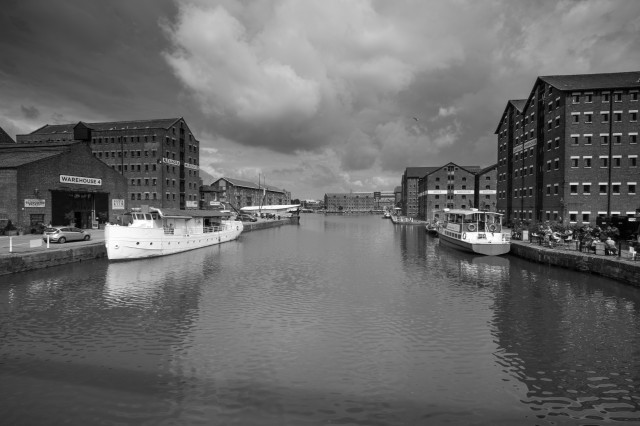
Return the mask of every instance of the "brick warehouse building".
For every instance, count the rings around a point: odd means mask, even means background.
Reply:
[[[640,72],[538,77],[527,99],[508,102],[496,131],[498,138],[498,210],[510,219],[557,220],[566,224],[595,223],[596,217],[633,216],[640,203],[636,193],[638,177],[638,95],[640,87]]]
[[[126,208],[127,183],[124,177],[114,170],[95,158],[87,145],[81,142],[57,142],[55,143],[39,143],[28,146],[14,143],[0,145],[0,227],[4,228],[8,220],[28,232],[42,224],[65,225],[73,221],[77,227],[91,228],[98,219],[100,222],[115,221],[118,214]]]
[[[94,156],[115,170],[126,178],[129,185],[127,197],[130,207],[138,207],[144,204],[155,207],[176,208],[198,208],[199,200],[199,142],[193,135],[183,118],[95,123],[83,123],[56,125],[46,125],[29,134],[17,136],[17,143],[28,144],[43,141],[57,143],[74,140],[83,141],[91,147]]]
[[[429,172],[419,180],[418,195],[418,203],[419,207],[418,218],[425,220],[433,219],[436,211],[446,208],[477,208],[496,212],[496,199],[497,169],[496,165],[481,169],[475,166],[459,166],[454,163],[448,163]]]
[[[418,200],[419,186],[419,180],[432,171],[438,169],[438,167],[407,167],[402,175],[401,188],[401,214],[405,216],[417,218],[419,213],[419,204]]]
[[[231,178],[223,177],[213,182],[209,189],[218,194],[218,201],[229,203],[235,208],[239,210],[243,207],[265,205],[285,205],[291,203],[291,196],[290,192],[269,185],[263,184],[259,185],[252,182]]]

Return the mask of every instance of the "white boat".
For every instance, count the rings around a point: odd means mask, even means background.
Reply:
[[[296,204],[292,205],[272,205],[252,206],[248,206],[240,208],[241,213],[253,214],[260,213],[264,213],[273,214],[277,216],[286,217],[290,217],[299,214],[300,210],[300,204]]]
[[[105,226],[105,243],[109,260],[126,260],[168,255],[235,240],[243,230],[242,221],[230,220],[231,212],[216,210],[191,210],[161,209],[149,207],[126,214],[131,217],[131,222],[128,226],[112,225]]]
[[[243,213],[263,217],[275,219],[290,219],[293,223],[298,223],[300,218],[300,204],[295,204],[291,205],[272,205],[252,206],[248,206],[240,208],[240,212]]]
[[[438,231],[440,243],[449,246],[465,251],[485,255],[501,255],[510,252],[510,232],[502,232],[502,214],[494,212],[482,211],[475,209],[445,209],[439,212],[441,221]]]

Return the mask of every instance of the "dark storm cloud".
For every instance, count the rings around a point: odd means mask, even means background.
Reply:
[[[21,105],[21,109],[25,117],[30,119],[34,119],[39,118],[40,114],[39,110],[35,107],[34,106],[26,107],[23,105]]]
[[[640,43],[640,2],[633,0],[606,1],[448,0],[411,1],[353,0],[264,0],[257,2],[234,0],[72,0],[64,1],[6,0],[0,10],[0,125],[12,135],[29,132],[47,123],[86,120],[117,120],[183,116],[202,143],[201,164],[213,177],[270,175],[275,186],[289,188],[302,198],[321,197],[324,191],[393,189],[407,166],[438,165],[451,161],[486,166],[496,162],[495,128],[508,99],[526,97],[537,75],[627,71],[637,69],[637,47]]]
[[[169,97],[157,95],[173,85],[178,87],[161,57],[160,53],[166,42],[159,30],[158,19],[170,19],[175,12],[172,1],[126,1],[122,0],[99,2],[76,0],[45,3],[31,0],[11,1],[0,16],[0,48],[9,61],[0,61],[0,71],[6,78],[7,84],[12,90],[20,91],[33,102],[53,109],[62,105],[78,104],[88,108],[76,119],[94,117],[124,118],[131,115],[144,116],[144,109],[138,104],[140,99],[150,102]],[[123,105],[128,108],[123,113]]]

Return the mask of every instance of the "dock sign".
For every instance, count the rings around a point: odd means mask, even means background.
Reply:
[[[24,199],[24,207],[27,208],[41,208],[45,207],[45,199]]]
[[[115,210],[124,210],[125,208],[125,200],[123,199],[112,199],[112,209]]]
[[[60,175],[60,183],[82,184],[87,185],[102,186],[102,180],[97,178],[83,177],[76,176]]]

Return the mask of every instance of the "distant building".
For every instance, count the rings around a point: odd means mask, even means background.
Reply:
[[[508,101],[496,130],[498,147],[498,187],[497,210],[511,219],[523,219],[535,221],[554,220],[567,224],[595,224],[597,217],[633,217],[640,204],[637,191],[638,179],[638,157],[640,150],[638,143],[638,115],[639,109],[640,71],[618,73],[542,76],[537,78],[527,99]]]
[[[493,211],[497,211],[497,164],[492,165],[476,172],[475,181],[474,206],[480,210]]]
[[[433,218],[436,211],[446,208],[455,209],[477,208],[495,211],[496,175],[496,165],[482,169],[476,167],[460,166],[454,163],[449,163],[443,166],[433,169],[419,180],[418,206],[419,206],[418,218],[428,220]]]
[[[220,201],[227,202],[237,209],[248,206],[271,205],[283,205],[291,203],[291,194],[287,191],[270,185],[260,184],[233,178],[223,177],[215,181],[210,187],[217,192]]]
[[[402,203],[402,186],[398,186],[394,188],[394,196],[395,200],[394,204],[394,208],[399,208],[399,207]]]
[[[310,209],[316,211],[320,210],[324,208],[324,205],[323,200],[302,200],[301,203],[302,207],[306,209]]]
[[[90,147],[95,157],[119,173],[127,179],[129,186],[127,197],[130,207],[138,207],[144,204],[155,207],[176,208],[198,208],[200,196],[199,191],[199,142],[194,136],[183,118],[93,123],[78,122],[74,124],[46,125],[29,134],[17,136],[17,143],[27,145],[42,142],[53,144],[74,141],[83,141]]]
[[[200,188],[200,199],[199,208],[204,210],[219,209],[225,207],[220,203],[219,191],[215,188],[211,186],[206,185],[202,185]]]
[[[408,167],[402,175],[401,194],[401,214],[410,217],[418,217],[419,206],[418,205],[418,185],[421,178],[439,167]]]
[[[324,197],[325,209],[327,213],[369,213],[377,209],[376,201],[373,192],[350,192],[348,193],[327,193]]]

